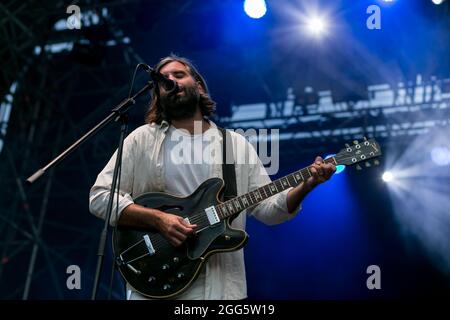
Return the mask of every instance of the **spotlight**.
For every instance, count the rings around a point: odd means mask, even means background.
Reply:
[[[392,172],[388,171],[387,171],[383,173],[382,177],[383,181],[387,182],[391,182],[394,178],[394,176]]]
[[[335,174],[338,174],[344,171],[345,169],[345,165],[338,165],[336,166],[336,170]],[[335,156],[335,154],[329,154],[331,155],[327,155],[324,159],[327,159],[333,156]]]
[[[265,0],[245,0],[244,3],[244,10],[249,17],[256,19],[258,19],[262,17],[266,14],[267,10]]]
[[[431,158],[435,164],[439,165],[440,166],[445,166],[449,164],[450,164],[450,151],[448,148],[444,147],[436,147],[431,150]]]
[[[439,5],[445,1],[443,0],[432,0],[433,3],[437,5]]]
[[[325,33],[327,26],[326,20],[321,17],[315,16],[311,16],[307,21],[307,28],[310,33],[315,36],[319,36],[324,33]]]

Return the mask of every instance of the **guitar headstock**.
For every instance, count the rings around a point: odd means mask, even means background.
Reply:
[[[378,158],[381,154],[381,149],[378,143],[373,139],[366,139],[365,137],[363,142],[354,141],[352,145],[346,144],[346,148],[341,149],[339,153],[334,157],[338,165],[347,165],[345,166],[357,165],[357,168],[360,169],[359,163],[365,162],[367,167],[371,166],[370,162],[368,162],[369,159]],[[375,159],[373,164],[378,165],[379,161]]]

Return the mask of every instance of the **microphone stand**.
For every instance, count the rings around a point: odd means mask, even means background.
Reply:
[[[109,200],[107,207],[107,213],[100,238],[97,256],[98,256],[95,278],[91,299],[95,300],[97,296],[97,293],[100,277],[102,270],[109,224],[111,216],[115,189],[117,184],[118,174],[121,162],[122,156],[123,145],[127,129],[127,113],[131,106],[135,104],[135,99],[140,96],[145,92],[153,88],[155,82],[147,82],[147,84],[134,95],[131,97],[124,100],[115,107],[107,117],[90,130],[78,140],[69,147],[45,166],[37,171],[26,180],[30,185],[38,179],[50,169],[62,161],[66,157],[75,150],[83,143],[94,135],[112,121],[121,122],[121,131],[112,181]]]

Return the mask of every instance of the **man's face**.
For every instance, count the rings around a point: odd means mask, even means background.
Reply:
[[[160,86],[160,92],[161,104],[167,116],[171,119],[182,119],[192,117],[195,113],[198,107],[198,103],[200,98],[200,94],[204,92],[199,83],[192,77],[185,65],[177,61],[173,61],[165,65],[160,69],[160,73],[177,83],[180,90],[174,94],[169,94]]]

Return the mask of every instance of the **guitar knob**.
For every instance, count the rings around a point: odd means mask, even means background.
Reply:
[[[176,277],[179,279],[181,279],[185,276],[184,273],[180,272],[176,274]]]
[[[166,291],[170,289],[172,287],[168,284],[164,284],[163,289],[164,290]]]
[[[179,262],[179,258],[178,257],[174,257],[173,260],[174,263],[178,263]]]
[[[164,264],[162,267],[162,270],[167,270],[171,267],[167,264]]]
[[[150,281],[150,283],[155,281],[157,279],[153,276],[150,276],[148,280],[149,283]]]

